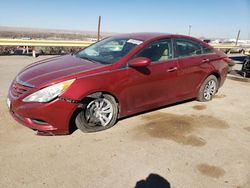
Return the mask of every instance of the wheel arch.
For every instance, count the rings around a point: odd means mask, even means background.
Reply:
[[[112,96],[115,100],[117,104],[118,108],[118,119],[120,114],[121,108],[120,110],[120,105],[118,97],[112,93],[107,91],[94,91],[92,92],[91,92],[83,97],[82,98],[80,101],[79,105],[78,106],[73,113],[71,117],[69,122],[68,129],[70,133],[70,134],[74,132],[77,128],[76,129],[75,119],[79,112],[81,111],[82,105],[86,99],[90,98],[94,98],[102,95],[105,94]]]
[[[219,73],[217,72],[210,72],[210,73],[206,75],[203,79],[202,81],[201,79],[201,81],[196,89],[196,90],[195,94],[196,92],[195,96],[197,96],[199,92],[200,88],[204,82],[208,77],[212,75],[216,77],[218,81],[218,88],[216,89],[219,89],[221,81],[221,78]]]
[[[79,101],[83,102],[86,98],[94,98],[102,95],[105,94],[112,96],[119,105],[119,101],[117,96],[112,93],[108,91],[104,91],[100,90],[102,91],[93,91],[87,94],[86,96],[82,97],[83,98]]]
[[[212,75],[213,75],[217,78],[218,82],[218,88],[216,89],[219,89],[221,81],[221,77],[219,73],[217,72],[213,72],[209,74],[205,79],[209,76]]]

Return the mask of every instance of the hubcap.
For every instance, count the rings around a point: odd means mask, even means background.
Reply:
[[[206,100],[210,100],[211,99],[214,94],[215,96],[216,90],[216,82],[214,80],[210,80],[205,86],[204,91],[204,97]]]
[[[104,98],[100,98],[92,101],[87,105],[86,112],[86,119],[88,123],[91,123],[95,125],[99,125],[104,126],[108,125],[111,120],[113,116],[113,107],[110,101]]]

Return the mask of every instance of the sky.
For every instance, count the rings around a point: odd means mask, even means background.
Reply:
[[[240,39],[250,39],[250,0],[87,0],[89,1],[81,0],[26,0],[22,1],[18,0],[14,0],[8,1],[4,0],[0,0],[0,26],[9,26],[54,29],[80,30],[89,31],[97,31],[97,26],[98,16],[102,16],[102,25],[101,30],[107,32],[123,33],[134,32],[160,32],[169,33],[188,34],[189,25],[191,25],[191,35],[197,37],[224,38],[235,38],[239,29],[241,30]]]

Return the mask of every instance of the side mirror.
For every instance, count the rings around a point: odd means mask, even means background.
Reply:
[[[149,58],[142,57],[139,57],[134,59],[133,59],[129,62],[129,66],[132,67],[148,67],[146,66],[150,65],[151,61]]]

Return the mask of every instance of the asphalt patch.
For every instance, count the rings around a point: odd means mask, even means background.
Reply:
[[[245,127],[244,129],[250,132],[250,127]]]
[[[209,177],[215,178],[219,178],[225,175],[225,170],[223,168],[216,166],[205,164],[199,164],[197,167],[198,171],[202,174]]]
[[[204,115],[179,115],[167,113],[158,112],[148,115],[142,115],[143,124],[135,128],[134,132],[136,139],[148,139],[148,137],[156,138],[161,139],[166,139],[174,141],[180,144],[186,145],[197,146],[203,146],[206,144],[206,140],[196,135],[195,136],[195,131],[205,128],[222,129],[226,129],[230,126],[224,121],[212,116]]]
[[[203,110],[207,108],[206,105],[202,104],[204,105],[196,105],[192,107],[193,109],[198,110]]]

